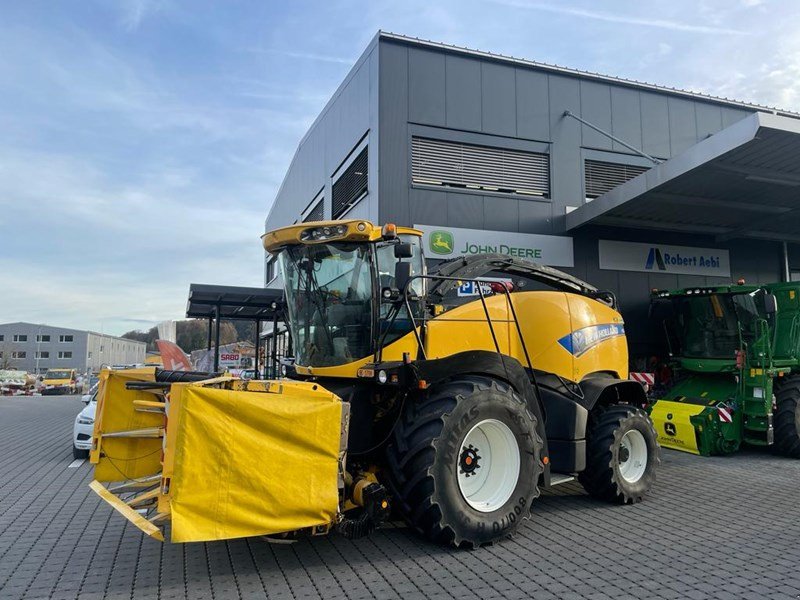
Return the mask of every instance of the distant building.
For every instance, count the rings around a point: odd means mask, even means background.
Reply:
[[[105,365],[134,364],[145,363],[146,343],[93,332],[24,322],[0,324],[0,365],[7,365],[11,368],[40,374],[51,368],[74,368],[81,372],[89,370],[98,371]]]

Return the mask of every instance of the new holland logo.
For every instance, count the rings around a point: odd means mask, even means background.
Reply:
[[[429,243],[429,247],[432,252],[436,254],[446,255],[454,252],[454,239],[452,233],[445,231],[434,231],[430,234]]]
[[[660,249],[653,247],[651,247],[649,251],[645,266],[645,270],[652,270],[656,263],[658,270],[664,271],[666,270],[666,266]]]

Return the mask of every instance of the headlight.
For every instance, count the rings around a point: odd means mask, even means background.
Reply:
[[[85,417],[80,417],[79,415],[77,422],[82,425],[93,425],[94,423],[94,419]]]
[[[379,370],[377,374],[377,379],[380,384],[384,384],[388,381],[387,372],[384,370]]]
[[[300,240],[305,241],[319,241],[338,238],[346,235],[347,231],[347,226],[343,225],[336,225],[332,226],[328,226],[305,229],[300,234]]]

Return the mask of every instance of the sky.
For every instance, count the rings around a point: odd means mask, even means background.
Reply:
[[[101,0],[0,2],[0,322],[28,321],[118,334],[184,316],[189,282],[263,286],[263,251],[260,241],[266,215],[301,138],[378,29],[456,45],[800,111],[800,2],[789,0],[554,1],[504,0],[305,1]]]

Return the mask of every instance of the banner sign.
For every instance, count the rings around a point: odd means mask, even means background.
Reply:
[[[722,249],[704,248],[603,240],[599,240],[599,265],[600,269],[645,272],[654,272],[725,277],[730,277],[730,262],[728,250]]]
[[[462,256],[490,253],[497,253],[520,258],[546,265],[560,267],[574,267],[573,242],[571,237],[556,236],[540,234],[529,234],[424,225],[413,225],[417,229],[423,231],[423,245],[427,257],[446,259]]]
[[[491,282],[495,282],[507,284],[513,283],[511,279],[505,278],[481,277],[480,286],[475,282],[465,282],[460,285],[457,290],[457,297],[463,297],[480,296],[479,287],[483,288],[484,295],[492,295]]]

